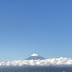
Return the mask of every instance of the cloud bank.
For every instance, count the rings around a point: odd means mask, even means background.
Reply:
[[[72,65],[72,59],[70,58],[61,57],[59,58],[54,58],[50,59],[38,60],[20,60],[12,61],[4,62],[0,62],[0,66],[27,66],[25,65],[34,66],[50,66],[63,65]]]

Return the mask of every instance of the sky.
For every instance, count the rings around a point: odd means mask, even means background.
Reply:
[[[18,60],[23,60],[29,56],[34,53],[36,53],[46,58],[52,58],[65,57],[72,58],[72,0],[0,0],[0,61]]]

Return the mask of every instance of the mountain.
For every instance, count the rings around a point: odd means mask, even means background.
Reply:
[[[41,60],[46,59],[41,56],[37,54],[32,54],[31,56],[25,59],[26,60]]]

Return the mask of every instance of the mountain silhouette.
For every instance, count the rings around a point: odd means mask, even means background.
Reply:
[[[37,54],[32,54],[31,56],[25,59],[26,60],[41,60],[46,59],[41,56]]]

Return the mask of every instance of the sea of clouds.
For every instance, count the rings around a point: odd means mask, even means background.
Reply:
[[[54,58],[50,59],[38,60],[20,60],[12,61],[4,62],[0,62],[0,66],[27,66],[25,65],[30,66],[50,66],[63,65],[72,65],[72,59],[71,58],[61,57],[59,58]]]

